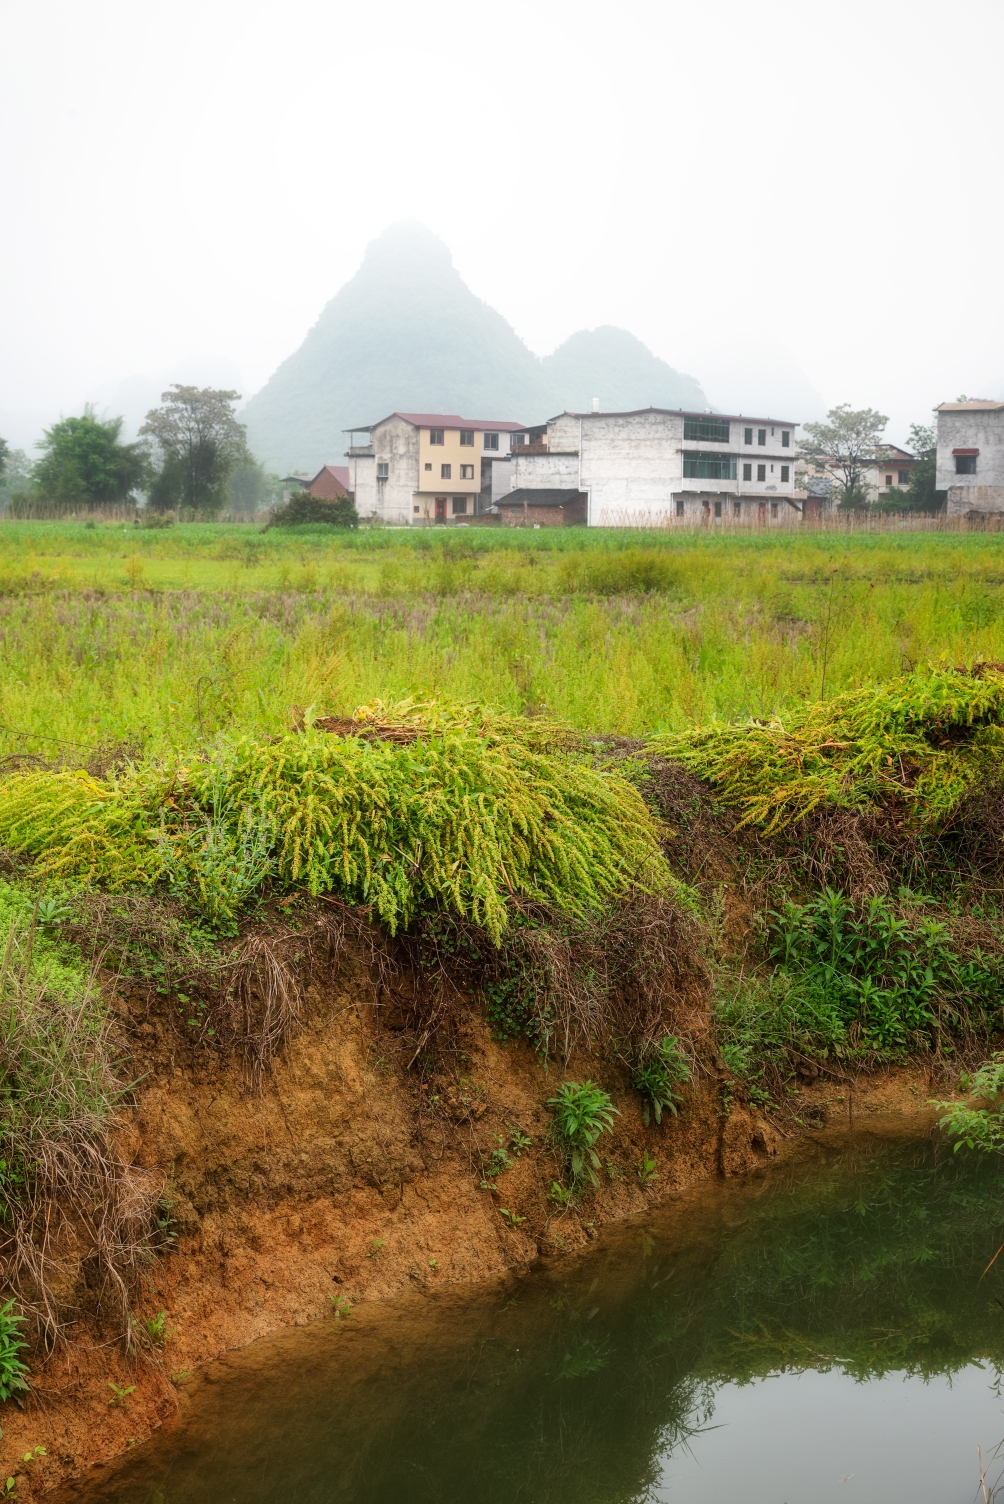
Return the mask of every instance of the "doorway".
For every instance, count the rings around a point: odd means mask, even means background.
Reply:
[[[438,495],[435,499],[435,522],[446,522],[447,497]]]

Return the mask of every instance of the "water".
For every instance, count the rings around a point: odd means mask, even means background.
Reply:
[[[592,1504],[729,1499],[762,1504],[972,1504],[978,1485],[977,1444],[986,1456],[1004,1434],[1004,1257],[980,1280],[1004,1234],[1004,1164],[948,1154],[937,1143],[872,1139],[809,1149],[803,1159],[738,1186],[701,1186],[634,1223],[607,1230],[585,1253],[485,1288],[415,1293],[258,1343],[207,1370],[185,1394],[180,1418],[123,1461],[76,1484],[61,1496],[78,1504],[487,1504]]]

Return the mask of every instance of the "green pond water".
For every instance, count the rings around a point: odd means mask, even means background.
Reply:
[[[1004,1435],[1004,1256],[980,1279],[1004,1236],[1004,1162],[948,1153],[934,1138],[908,1141],[873,1136],[808,1146],[799,1159],[738,1185],[707,1184],[672,1199],[639,1220],[605,1229],[583,1254],[550,1262],[493,1285],[421,1291],[262,1341],[203,1372],[185,1390],[180,1415],[145,1446],[63,1491],[59,1498],[81,1504],[565,1504],[722,1500],[764,1504],[972,1504],[979,1482],[977,1447],[987,1456]]]

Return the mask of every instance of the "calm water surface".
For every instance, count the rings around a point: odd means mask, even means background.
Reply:
[[[739,1186],[704,1186],[627,1225],[607,1230],[585,1253],[490,1287],[416,1293],[263,1341],[204,1372],[186,1392],[180,1417],[147,1445],[61,1494],[75,1504],[482,1504],[624,1504],[632,1501],[733,1500],[761,1504],[971,1504],[978,1488],[977,1444],[986,1455],[1004,1435],[1004,1259],[979,1278],[1004,1236],[1004,1165],[950,1154],[934,1143],[875,1138],[807,1150],[807,1157]]]

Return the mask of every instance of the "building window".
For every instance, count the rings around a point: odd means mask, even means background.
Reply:
[[[887,487],[892,486],[893,482],[893,477],[890,473],[885,476],[885,483]]]
[[[791,435],[789,430],[782,430],[781,437],[781,443],[782,447],[790,447],[790,439]]]
[[[746,462],[743,466],[743,481],[752,481],[752,465]]]
[[[759,428],[758,433],[757,442],[759,446],[764,446],[766,443],[766,428]]]
[[[766,464],[758,464],[757,469],[757,482],[766,482]]]
[[[453,497],[453,516],[466,514],[467,510],[467,497]]]
[[[717,500],[714,504],[714,514],[716,518],[721,518],[722,514],[722,502]]]
[[[675,501],[675,511],[677,517],[683,517],[684,513],[684,499],[681,497],[677,497]]]
[[[708,418],[697,419],[685,418],[684,425],[684,439],[708,442],[728,443],[730,436],[730,427],[727,421]]]
[[[898,473],[898,484],[901,486],[909,484],[910,476],[909,471],[900,470]]]
[[[744,443],[747,445],[753,445],[753,431],[752,427],[746,427],[744,430]]]
[[[450,463],[441,464],[441,478],[446,479],[451,478],[452,468]]]
[[[955,457],[956,465],[955,464],[956,474],[963,475],[977,474],[976,455],[957,454]]]
[[[499,451],[499,436],[497,432],[487,432],[483,434],[483,450]]]
[[[376,469],[376,473],[377,479],[387,479],[389,474],[389,462],[377,462]]]
[[[420,506],[416,503],[413,507],[413,514],[420,514]]]
[[[685,478],[695,478],[725,480],[736,478],[736,456],[710,454],[695,452],[683,454],[683,474]]]
[[[424,470],[431,473],[432,467],[431,462],[426,462],[424,465]]]
[[[737,500],[733,502],[733,510],[734,514],[738,516],[741,511],[741,502]]]
[[[473,447],[474,443],[474,431],[460,430],[460,445],[463,447]]]
[[[790,473],[790,467],[786,464],[781,466],[780,476],[782,483],[788,482]]]
[[[777,518],[778,514],[778,502],[771,502],[771,514],[772,518]]]
[[[429,439],[430,445],[439,446],[444,445],[444,431],[441,429],[430,429],[430,437]]]
[[[473,464],[462,464],[460,467],[460,479],[466,479],[473,480],[474,476],[474,468]]]

